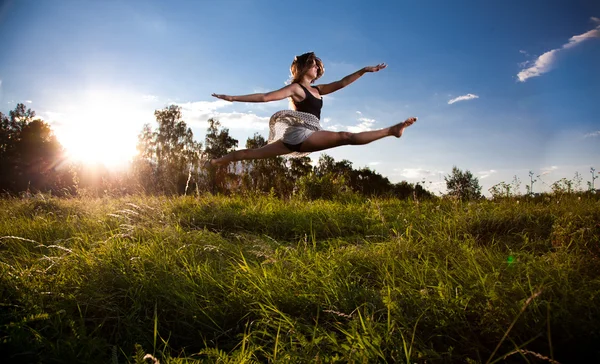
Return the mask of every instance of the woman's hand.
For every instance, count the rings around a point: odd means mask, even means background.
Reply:
[[[388,66],[384,63],[382,63],[375,66],[370,66],[364,67],[364,71],[367,72],[377,72],[382,69],[386,68]]]
[[[233,101],[233,96],[225,95],[221,94],[217,94],[213,93],[212,96],[217,98],[232,102]]]

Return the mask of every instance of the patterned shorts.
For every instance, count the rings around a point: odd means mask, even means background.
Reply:
[[[269,124],[269,135],[268,144],[280,140],[287,144],[296,145],[303,143],[310,135],[316,131],[323,130],[317,117],[308,113],[291,110],[283,110],[275,113],[271,118]],[[299,152],[295,151],[284,156],[297,158],[311,154],[308,152]]]

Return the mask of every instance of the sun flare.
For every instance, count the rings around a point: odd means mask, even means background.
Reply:
[[[82,102],[76,107],[69,108],[67,112],[61,115],[55,127],[57,137],[66,150],[71,160],[88,164],[102,164],[107,167],[113,168],[127,165],[137,153],[136,149],[137,137],[144,122],[152,122],[152,110],[144,109],[141,104],[136,104],[131,96],[127,97],[114,93],[93,91],[86,93]]]

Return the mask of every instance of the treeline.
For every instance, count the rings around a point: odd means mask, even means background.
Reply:
[[[119,172],[111,171],[103,167],[75,164],[67,159],[65,151],[47,123],[35,117],[35,112],[19,103],[8,115],[0,114],[0,191],[13,195],[25,193],[48,192],[59,196],[84,194],[97,195],[109,194],[116,195],[140,193],[168,195],[212,193],[217,194],[270,194],[283,198],[299,196],[309,199],[333,199],[339,197],[355,195],[406,198],[426,198],[435,196],[418,184],[414,185],[405,181],[395,184],[369,168],[354,169],[349,160],[336,161],[328,155],[322,155],[317,164],[312,166],[310,158],[287,158],[281,157],[233,163],[226,167],[207,170],[202,166],[206,160],[220,157],[236,149],[239,144],[217,120],[209,119],[204,143],[194,140],[193,132],[182,119],[181,109],[174,104],[155,112],[157,128],[145,124],[138,137],[137,148],[138,152],[129,169]],[[267,142],[259,133],[246,140],[244,148],[255,148],[265,146]]]

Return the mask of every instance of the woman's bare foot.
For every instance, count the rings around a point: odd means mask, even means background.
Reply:
[[[390,135],[393,135],[398,138],[401,137],[405,128],[411,125],[417,121],[417,117],[410,117],[403,122],[398,124],[391,127],[390,128]]]

